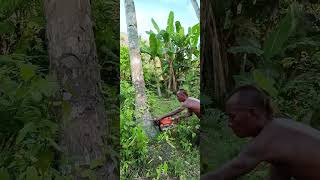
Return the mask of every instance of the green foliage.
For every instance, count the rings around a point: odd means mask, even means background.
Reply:
[[[121,158],[121,162],[120,167],[121,177],[132,178],[131,174],[138,168],[140,164],[142,164],[146,161],[148,149],[147,147],[148,143],[148,138],[141,127],[141,126],[137,125],[133,119],[134,115],[134,88],[128,82],[123,80],[120,87],[121,88],[120,97],[120,107],[121,111],[120,116],[120,125],[121,149],[120,154]]]
[[[274,86],[274,80],[269,78],[258,69],[255,69],[253,72],[253,77],[258,86],[265,90],[267,92],[272,96],[277,96],[277,92],[278,93]]]
[[[189,178],[197,179],[199,176],[199,149],[192,147],[192,143],[196,140],[196,132],[199,127],[197,118],[188,119],[188,121],[183,122],[173,129],[167,132],[159,133],[155,141],[149,141],[143,130],[134,120],[134,89],[131,84],[126,81],[121,81],[121,128],[121,179],[144,178],[153,178],[157,179],[170,178],[191,179]],[[151,113],[155,116],[161,115],[175,108],[179,105],[178,101],[173,97],[169,99],[163,99],[158,97],[151,91],[147,91]]]
[[[3,34],[9,33],[13,31],[14,29],[14,24],[13,26],[12,22],[8,21],[3,21],[5,22],[0,22],[0,35]]]
[[[134,114],[134,102],[135,92],[132,86],[130,76],[130,63],[128,51],[128,47],[121,46],[120,56],[121,86],[120,90],[121,100],[121,118],[120,122],[121,138],[121,175],[120,179],[152,178],[155,179],[177,178],[182,179],[199,179],[199,149],[193,146],[198,137],[199,125],[199,120],[195,117],[183,120],[179,125],[168,131],[158,134],[154,140],[149,140],[139,124],[135,121]],[[166,95],[167,99],[155,95],[156,91],[167,89],[170,71],[173,68],[181,88],[185,88],[194,97],[199,97],[200,93],[199,86],[200,82],[199,75],[199,50],[198,45],[200,33],[200,24],[190,27],[187,35],[179,21],[174,21],[174,13],[170,12],[168,18],[166,29],[160,29],[153,17],[151,21],[157,33],[151,30],[146,33],[149,35],[148,43],[140,39],[142,57],[144,78],[150,111],[153,117],[159,116],[169,112],[178,107],[179,103],[175,97],[171,97],[171,91]],[[169,66],[169,61],[173,61],[173,67]]]
[[[285,43],[295,30],[297,23],[297,17],[296,13],[298,6],[295,2],[294,4],[291,5],[291,6],[287,13],[287,14],[281,21],[278,26],[274,31],[270,33],[268,37],[265,41],[264,48],[264,57],[268,60],[280,52],[283,48],[284,43]]]
[[[148,66],[148,64],[152,64],[155,73],[151,76],[150,80],[150,84],[157,84],[157,86],[162,85],[159,88],[167,90],[172,91],[172,89],[168,89],[168,85],[170,81],[176,81],[178,87],[185,87],[196,82],[199,82],[199,77],[198,81],[194,78],[198,77],[198,75],[200,71],[199,66],[200,53],[198,45],[200,34],[200,23],[196,24],[188,29],[188,33],[186,35],[184,29],[179,21],[174,21],[174,13],[171,11],[169,14],[166,29],[161,30],[153,18],[151,20],[154,27],[158,33],[154,33],[153,31],[146,32],[149,34],[149,43],[141,45],[141,52],[150,55],[150,61],[145,63],[144,66]],[[156,64],[155,59],[159,57],[160,61],[161,67],[156,67],[155,64]],[[144,72],[146,75],[150,68],[145,68]],[[191,73],[197,75],[193,78],[190,78]],[[198,86],[192,86],[195,87],[199,87],[199,83]],[[148,58],[144,59],[148,61]],[[159,70],[160,68],[160,72],[156,72]],[[174,73],[175,77],[172,77]],[[173,62],[171,67],[171,62]],[[148,78],[145,78],[146,81]]]
[[[275,6],[275,3],[268,3],[265,1],[248,1],[234,2],[229,1],[216,3],[216,11],[214,11],[217,28],[224,33],[219,34],[220,43],[228,47],[227,59],[233,62],[229,69],[234,79],[235,87],[247,84],[253,84],[261,88],[271,96],[273,105],[275,112],[275,116],[285,116],[309,125],[315,128],[320,128],[319,117],[320,119],[319,106],[320,98],[318,94],[320,93],[319,82],[319,35],[320,29],[318,23],[319,13],[314,11],[319,9],[319,3],[310,4],[300,1],[289,0],[279,2],[279,8]],[[201,129],[204,134],[201,140],[201,169],[202,173],[217,169],[237,155],[246,143],[246,140],[236,138],[226,124],[227,118],[222,111],[205,104],[211,103],[205,96],[200,99],[204,106],[201,110],[204,114],[201,123]],[[264,179],[268,173],[268,166],[261,164],[254,171],[238,179],[248,179],[253,180]],[[242,7],[237,9],[233,7]]]
[[[58,126],[51,115],[50,108],[54,106],[50,98],[57,92],[57,84],[52,76],[45,76],[36,70],[38,66],[32,66],[22,62],[15,64],[6,64],[0,68],[0,85],[7,88],[0,88],[0,110],[1,121],[0,124],[1,128],[0,132],[1,136],[0,141],[5,143],[7,148],[0,150],[0,167],[6,167],[12,177],[29,179],[49,177],[59,174],[52,169],[53,157],[53,153],[59,149],[55,142],[58,130]]]
[[[67,163],[59,160],[57,154],[62,155],[61,148],[55,141],[58,139],[59,131],[58,119],[56,110],[62,107],[62,111],[65,115],[62,119],[66,118],[70,112],[70,103],[58,101],[53,98],[58,92],[58,87],[55,77],[49,75],[49,64],[45,24],[44,6],[43,1],[37,0],[29,0],[25,1],[17,0],[0,0],[0,15],[0,61],[0,156],[0,179],[6,179],[8,173],[11,179],[71,179],[72,177],[63,172],[56,169],[58,167],[64,167]],[[116,77],[114,70],[117,65],[119,49],[117,36],[118,30],[114,24],[119,23],[117,18],[116,9],[119,13],[117,1],[107,1],[93,0],[92,5],[93,17],[95,21],[94,26],[95,37],[98,53],[98,58],[102,66],[102,77]],[[105,96],[110,107],[114,102],[109,96]],[[92,178],[92,171],[84,171],[85,175]],[[120,129],[112,123],[111,123],[110,129]],[[108,152],[111,158],[115,159],[117,155]],[[110,137],[107,141],[112,143],[117,142]],[[108,95],[112,95],[111,89],[114,87],[109,87]],[[92,168],[100,165],[96,161]],[[115,147],[108,145],[109,150]]]
[[[128,47],[121,46],[120,51],[120,65],[121,63],[120,72],[121,72],[120,76],[121,80],[130,81],[131,79],[131,74],[130,76],[131,71],[129,54],[129,50]]]
[[[120,69],[119,60],[120,43],[119,45],[120,37],[120,32],[118,28],[117,24],[120,24],[120,11],[119,9],[120,5],[120,1],[116,0],[107,0],[109,1],[101,0],[92,0],[91,5],[92,12],[94,24],[93,28],[95,37],[95,41],[99,63],[101,66],[101,79],[108,84],[114,86],[119,86],[119,84],[114,83],[119,81],[115,78],[119,76],[119,67]]]
[[[160,30],[160,29],[156,22],[155,22],[153,18],[151,20],[154,27],[157,31],[159,34]]]
[[[174,12],[172,11],[170,11],[167,22],[167,26],[166,30],[171,36],[174,32]]]

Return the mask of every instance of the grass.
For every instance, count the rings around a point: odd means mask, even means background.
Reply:
[[[132,87],[125,83],[121,85],[126,88],[121,93],[123,97],[121,104],[121,179],[179,179],[184,180],[191,179],[199,179],[200,173],[200,156],[199,147],[195,145],[197,130],[199,127],[199,121],[195,115],[191,117],[183,120],[173,128],[165,132],[159,132],[153,140],[149,140],[145,135],[141,127],[137,125],[133,119],[133,112],[134,104],[133,94],[134,92]],[[153,117],[158,117],[175,109],[180,105],[178,101],[174,97],[166,99],[155,95],[152,93],[148,93],[148,100],[151,112]]]
[[[191,117],[183,120],[176,126],[168,131],[164,132],[158,134],[156,140],[150,147],[149,161],[151,166],[155,171],[156,178],[163,179],[199,179],[200,171],[200,156],[199,147],[194,145],[196,138],[196,132],[199,125],[199,121],[195,115]],[[151,101],[151,106],[150,110],[153,116],[154,117],[158,117],[175,109],[179,107],[180,103],[174,97],[167,99],[156,97],[149,98]]]

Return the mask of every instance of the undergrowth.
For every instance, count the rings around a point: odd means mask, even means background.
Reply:
[[[120,117],[121,143],[121,179],[135,179],[139,178],[154,179],[199,179],[200,171],[200,160],[199,147],[195,145],[197,134],[199,127],[199,120],[194,116],[188,119],[184,119],[176,126],[168,131],[157,134],[155,140],[149,140],[140,126],[135,123],[133,114],[134,112],[134,89],[127,81],[121,81],[121,113]],[[148,100],[151,112],[154,117],[158,117],[178,107],[179,105],[178,101],[173,97],[167,99],[158,97],[151,92],[148,92]]]

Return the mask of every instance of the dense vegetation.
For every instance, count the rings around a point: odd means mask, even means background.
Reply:
[[[217,168],[236,155],[248,140],[237,139],[226,125],[226,116],[219,101],[224,98],[221,95],[242,84],[255,84],[272,96],[275,115],[287,116],[320,130],[320,4],[316,1],[306,1],[280,0],[271,2],[262,0],[215,1],[213,15],[215,19],[222,65],[226,79],[210,78],[202,76],[203,83],[209,81],[214,85],[201,93],[201,101],[203,105],[201,148],[195,145],[199,130],[199,120],[195,117],[186,119],[169,131],[157,134],[156,139],[148,139],[141,125],[136,123],[134,113],[135,104],[134,100],[135,92],[131,82],[129,50],[125,43],[119,46],[119,1],[91,0],[94,34],[101,74],[103,95],[108,121],[107,137],[108,145],[106,153],[107,160],[114,163],[114,171],[121,171],[121,179],[129,179],[145,177],[160,179],[170,178],[191,179],[198,179],[200,166],[202,173]],[[69,164],[61,155],[61,148],[59,144],[61,123],[70,113],[69,103],[55,99],[60,88],[55,77],[49,73],[50,67],[46,34],[46,23],[42,0],[0,0],[0,180],[19,179],[72,179],[72,174],[68,172]],[[192,97],[200,98],[200,53],[199,46],[200,24],[185,29],[179,21],[174,21],[174,13],[170,11],[167,28],[161,29],[153,19],[154,30],[148,32],[150,39],[140,41],[144,78],[147,90],[148,104],[152,117],[158,117],[180,105],[173,94],[180,88],[186,89]],[[261,165],[253,172],[242,179],[261,180],[267,173],[265,165]],[[93,170],[100,166],[102,162],[93,162],[87,170],[81,172],[81,176],[94,179]],[[117,96],[119,92],[118,76],[121,76],[120,109]],[[214,67],[204,64],[202,70]],[[62,107],[63,114],[58,112],[57,107]],[[120,54],[121,72],[118,71]],[[201,6],[201,11],[209,7]],[[201,40],[210,41],[210,37]],[[219,93],[223,88],[226,92]],[[121,157],[120,164],[118,151]]]
[[[275,116],[289,117],[297,121],[308,124],[315,128],[319,129],[320,81],[319,77],[320,73],[320,22],[320,4],[315,1],[311,2],[298,2],[290,0],[280,0],[275,2],[259,1],[219,1],[213,4],[214,11],[212,15],[216,21],[216,28],[218,36],[218,43],[221,48],[217,50],[221,52],[222,65],[225,69],[224,74],[225,80],[212,82],[217,86],[210,86],[205,79],[209,76],[204,75],[203,81],[206,86],[200,91],[204,92],[202,99],[204,116],[201,122],[201,128],[206,136],[201,140],[201,171],[205,172],[219,167],[224,163],[236,156],[247,141],[236,138],[226,125],[226,117],[220,102],[233,88],[245,84],[253,84],[259,87],[272,97]],[[267,173],[265,165],[261,165],[252,173],[242,179],[262,179]],[[209,90],[215,89],[214,93],[224,89],[223,85],[226,85],[225,94],[210,94]],[[207,72],[210,65],[206,64],[202,66]],[[218,78],[220,72],[215,73]],[[207,7],[212,4],[208,3]]]
[[[64,115],[68,115],[70,108],[66,102],[54,98],[58,90],[58,85],[54,76],[49,74],[48,41],[46,37],[46,22],[43,10],[43,0],[30,0],[26,1],[16,0],[2,0],[0,4],[0,176],[0,180],[19,179],[67,179],[73,176],[63,169],[69,164],[60,157],[61,149],[58,142],[60,135],[60,121],[67,117],[59,117],[55,107],[63,107]],[[108,140],[111,150],[118,147],[119,127],[117,111],[117,101],[116,96],[118,92],[118,85],[114,83],[117,76],[117,65],[119,50],[119,31],[114,24],[119,24],[119,1],[104,1],[96,0],[91,3],[94,25],[94,30],[98,56],[100,62],[105,102],[110,107],[116,108],[114,112],[108,111],[108,117],[113,117],[115,121],[110,120]],[[100,164],[95,162],[88,170],[82,172],[81,176],[93,178],[92,170]],[[118,163],[117,154],[110,151],[106,156]]]
[[[122,40],[120,52],[121,77],[120,98],[121,113],[120,118],[121,144],[121,179],[149,178],[156,179],[178,178],[183,179],[198,179],[200,174],[200,157],[199,148],[195,143],[197,139],[197,134],[199,130],[199,120],[195,116],[185,119],[175,127],[165,132],[160,132],[153,138],[149,138],[145,133],[142,124],[137,123],[134,113],[135,103],[135,91],[131,81],[129,49],[125,41],[128,38],[123,33],[121,39]],[[199,49],[198,45],[200,26],[197,24],[189,28],[187,34],[179,21],[174,22],[174,13],[170,12],[168,18],[168,23],[166,29],[160,29],[155,20],[150,18],[154,26],[155,31],[148,31],[149,37],[148,42],[140,38],[140,43],[144,78],[148,100],[148,106],[153,118],[159,117],[179,107],[179,103],[175,96],[176,89],[182,88],[186,89],[192,97],[199,98],[200,93],[199,88],[200,79],[199,74]]]

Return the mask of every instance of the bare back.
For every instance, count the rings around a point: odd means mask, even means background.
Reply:
[[[200,117],[200,101],[197,99],[192,97],[188,97],[182,104],[182,107],[188,108],[189,111],[195,113],[199,119]]]
[[[290,177],[294,177],[298,180],[320,180],[320,132],[310,127],[300,123],[291,120],[283,119],[275,119],[271,121],[253,141],[260,141],[255,144],[260,147],[257,149],[263,149],[260,156],[264,156],[263,160],[268,162],[272,164],[275,169],[279,172]]]

